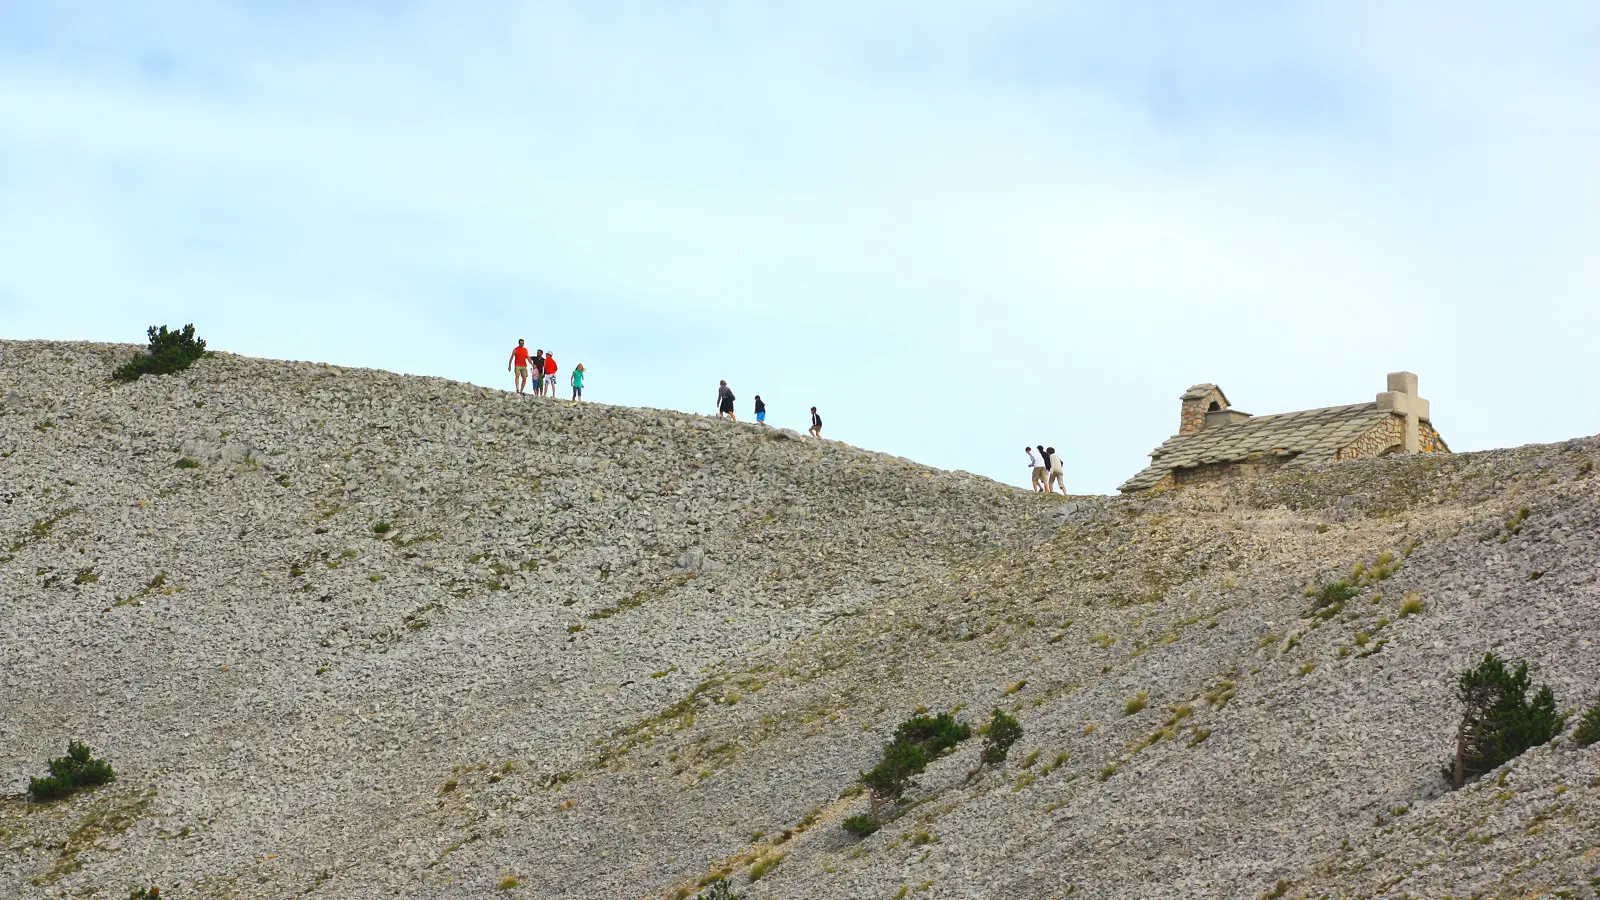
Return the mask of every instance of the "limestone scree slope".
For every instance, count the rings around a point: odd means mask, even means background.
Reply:
[[[664,411],[546,401],[429,378],[217,354],[184,373],[114,386],[106,377],[131,346],[0,341],[0,896],[115,897],[154,883],[166,898],[691,897],[719,874],[744,898],[1594,897],[1600,882],[1600,745],[1579,749],[1566,734],[1456,793],[1437,774],[1454,741],[1453,675],[1489,651],[1528,661],[1570,712],[1593,703],[1600,686],[1600,443],[1591,438],[1486,453],[1374,459],[1162,496],[1054,498],[778,430]],[[1013,710],[1026,732],[1004,767],[971,780],[977,737],[931,765],[893,820],[864,840],[839,827],[867,803],[853,788],[896,724],[918,710],[951,711],[979,725],[996,706]],[[112,761],[118,780],[60,803],[28,803],[26,785],[73,738]],[[1345,578],[1356,596],[1319,611],[1306,591]]]

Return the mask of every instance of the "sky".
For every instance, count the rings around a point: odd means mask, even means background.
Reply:
[[[1371,400],[1392,370],[1416,371],[1437,427],[1455,451],[1554,441],[1600,430],[1600,5],[1588,0],[945,2],[505,2],[0,0],[0,337],[142,342],[147,325],[194,323],[214,350],[437,375],[508,389],[507,356],[518,337],[586,369],[589,400],[712,413],[719,379],[733,386],[742,416],[760,393],[775,424],[803,429],[815,404],[832,439],[1023,485],[1028,444],[1056,446],[1073,493],[1111,493],[1177,427],[1179,396],[1191,383],[1218,382],[1237,408],[1260,414]]]

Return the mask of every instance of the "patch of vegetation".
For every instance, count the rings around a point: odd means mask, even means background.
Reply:
[[[775,854],[764,857],[755,863],[749,870],[748,877],[751,882],[756,882],[772,871],[785,858],[785,854]]]
[[[515,876],[507,875],[499,880],[497,887],[503,891],[507,891],[512,890],[520,886],[521,882],[519,878]]]
[[[1600,742],[1600,695],[1597,695],[1596,702],[1585,711],[1573,733],[1573,741],[1579,746],[1587,746]]]
[[[741,895],[734,892],[725,877],[716,877],[699,896],[703,900],[741,900]]]
[[[129,895],[129,900],[160,900],[161,896],[161,891],[159,887],[155,886],[151,886],[146,888],[136,888],[131,891]]]
[[[200,467],[200,463],[191,457],[184,456],[180,458],[174,463],[174,467],[180,469],[192,469]]]
[[[80,585],[96,583],[99,579],[99,575],[92,567],[79,570],[74,579],[74,585]]]
[[[68,755],[49,760],[49,776],[30,778],[29,791],[36,802],[46,802],[64,798],[86,788],[105,784],[116,779],[111,764],[104,759],[94,758],[88,745],[76,740],[68,743]]]
[[[1500,537],[1500,542],[1504,543],[1509,537],[1520,533],[1531,513],[1531,509],[1526,506],[1522,506],[1513,517],[1504,523],[1505,534]]]
[[[846,831],[859,837],[866,837],[876,832],[881,826],[878,822],[874,821],[870,815],[854,815],[843,820],[842,826]]]
[[[1147,706],[1148,697],[1145,692],[1140,691],[1126,701],[1124,705],[1124,709],[1125,715],[1133,715],[1143,710]]]
[[[1023,735],[1023,729],[1015,718],[999,708],[994,708],[991,719],[983,729],[984,740],[978,766],[968,776],[969,780],[987,767],[1000,767],[1004,765],[1011,747]]]
[[[114,370],[112,377],[120,382],[132,382],[144,375],[163,375],[182,371],[207,354],[205,340],[196,338],[194,324],[188,324],[178,331],[169,331],[166,326],[151,326],[147,331],[149,342],[146,352],[130,360]]]
[[[1361,588],[1355,583],[1345,578],[1323,585],[1319,588],[1312,590],[1313,602],[1311,609],[1313,615],[1331,607],[1342,605],[1359,594]]]
[[[372,525],[372,530],[375,534],[382,535],[391,531],[392,526],[389,522],[380,520]]]
[[[1419,614],[1423,611],[1424,605],[1419,594],[1414,592],[1407,592],[1403,600],[1399,610],[1399,617],[1404,618],[1413,615]]]
[[[882,808],[899,800],[907,790],[915,785],[914,777],[924,771],[928,764],[971,736],[971,727],[947,713],[942,713],[936,716],[916,715],[901,723],[896,729],[892,739],[884,747],[882,759],[874,768],[860,774],[859,783],[870,791],[870,806],[869,817],[874,824],[882,824]]]
[[[1298,675],[1302,677],[1310,675],[1316,670],[1317,666],[1316,661],[1306,661],[1298,670]]]
[[[1527,663],[1520,660],[1512,670],[1494,652],[1488,652],[1479,666],[1463,671],[1457,679],[1456,695],[1465,708],[1458,727],[1456,755],[1443,769],[1455,789],[1531,749],[1548,742],[1560,732],[1564,721],[1556,710],[1555,696],[1548,683],[1541,685],[1530,702],[1528,696],[1532,683]]]
[[[1187,746],[1193,747],[1205,742],[1211,735],[1213,730],[1206,728],[1196,728],[1193,733]]]

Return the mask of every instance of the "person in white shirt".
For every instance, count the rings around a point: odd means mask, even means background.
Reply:
[[[1041,460],[1036,456],[1034,448],[1024,446],[1029,459],[1029,464],[1032,471],[1032,486],[1035,492],[1042,492],[1046,486],[1046,471]]]

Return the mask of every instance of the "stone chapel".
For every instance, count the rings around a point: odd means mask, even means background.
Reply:
[[[1279,467],[1322,461],[1338,461],[1394,453],[1451,452],[1431,423],[1428,401],[1417,395],[1417,375],[1405,371],[1388,374],[1386,391],[1378,393],[1374,402],[1259,416],[1233,409],[1220,387],[1211,383],[1194,385],[1181,395],[1180,431],[1151,452],[1151,464],[1119,487],[1122,492],[1161,490],[1243,476]]]

